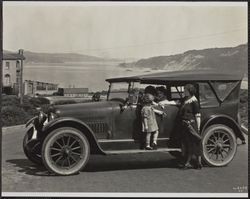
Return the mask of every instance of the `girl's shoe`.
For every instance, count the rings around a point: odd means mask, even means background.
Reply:
[[[155,150],[157,150],[157,144],[155,143],[152,144],[152,149]]]
[[[145,149],[148,150],[153,150],[153,148],[149,146],[146,146]]]

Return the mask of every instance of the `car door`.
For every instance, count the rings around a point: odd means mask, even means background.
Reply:
[[[112,104],[111,123],[111,135],[108,139],[99,141],[100,144],[103,150],[107,151],[118,150],[134,149],[138,149],[138,143],[136,143],[134,138],[133,137],[133,132],[137,130],[137,134],[139,135],[139,125],[140,125],[138,120],[137,113],[137,106],[130,104],[125,107],[124,108],[124,103],[117,101],[112,101],[111,104]]]
[[[113,139],[119,141],[120,144],[126,142],[128,148],[134,148],[138,147],[143,140],[146,133],[142,133],[142,123],[141,114],[142,104],[140,103],[139,96],[140,93],[138,89],[134,90],[128,95],[129,103],[125,109],[121,110],[120,106],[123,106],[121,105],[113,107],[113,131],[114,129]],[[159,130],[158,143],[162,143],[162,146],[167,146],[167,142],[170,136],[176,125],[176,119],[179,108],[173,105],[167,105],[163,107],[158,106],[154,106],[154,108],[165,112],[167,116],[163,117],[160,115],[156,114],[156,119],[158,124]]]

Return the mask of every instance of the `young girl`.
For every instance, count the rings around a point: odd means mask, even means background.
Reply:
[[[141,111],[142,121],[142,132],[145,132],[146,134],[146,148],[144,149],[148,150],[157,149],[157,145],[158,131],[158,127],[156,119],[155,113],[157,113],[161,115],[164,115],[164,112],[162,111],[157,110],[152,107],[153,99],[154,101],[154,96],[148,93],[146,94],[145,95],[143,100],[144,104],[144,105]],[[152,134],[153,136],[152,148],[150,145],[150,139]]]

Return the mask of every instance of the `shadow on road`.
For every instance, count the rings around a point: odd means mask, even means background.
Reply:
[[[49,176],[51,175],[45,167],[33,164],[33,163],[26,159],[10,159],[12,160],[7,160],[5,161],[14,165],[14,166],[18,168],[18,172],[24,173],[29,175],[42,176]]]
[[[167,159],[159,160],[127,160],[126,158],[121,160],[121,159],[118,160],[110,159],[106,157],[105,159],[99,158],[93,159],[95,160],[90,160],[82,172],[103,172],[107,171],[126,170],[146,169],[161,168],[173,168],[177,169],[178,167],[179,162],[177,159],[173,159],[165,160]],[[5,161],[12,164],[18,169],[18,172],[24,173],[28,175],[37,176],[55,176],[55,175],[51,173],[43,166],[38,165],[34,164],[28,160],[26,159],[12,159]]]
[[[176,159],[172,159],[152,160],[129,160],[125,158],[125,159],[114,160],[108,161],[110,160],[106,159],[102,161],[89,161],[89,162],[84,169],[83,172],[102,172],[107,171],[126,170],[147,169],[160,168],[173,168],[178,169],[178,164],[181,162]]]

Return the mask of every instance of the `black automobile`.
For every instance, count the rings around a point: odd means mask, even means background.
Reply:
[[[103,101],[52,106],[48,113],[41,112],[26,124],[27,132],[24,138],[23,145],[24,151],[28,159],[37,164],[43,164],[48,170],[60,175],[70,175],[78,172],[83,169],[88,161],[90,154],[101,154],[105,155],[135,153],[146,153],[169,152],[174,156],[178,158],[184,155],[185,149],[181,143],[181,134],[179,133],[178,114],[179,107],[174,105],[170,105],[163,107],[157,107],[166,113],[166,117],[157,116],[157,120],[159,128],[158,146],[158,150],[149,151],[140,149],[142,139],[139,97],[147,85],[158,86],[164,86],[166,89],[166,95],[169,100],[177,100],[183,98],[184,85],[188,83],[194,84],[198,91],[196,96],[199,102],[201,113],[201,132],[203,152],[202,156],[205,163],[210,166],[224,166],[230,163],[236,154],[237,146],[236,138],[242,136],[239,112],[239,94],[242,77],[241,75],[221,73],[209,71],[197,71],[177,71],[127,77],[112,78],[106,80],[109,84],[107,100]]]

